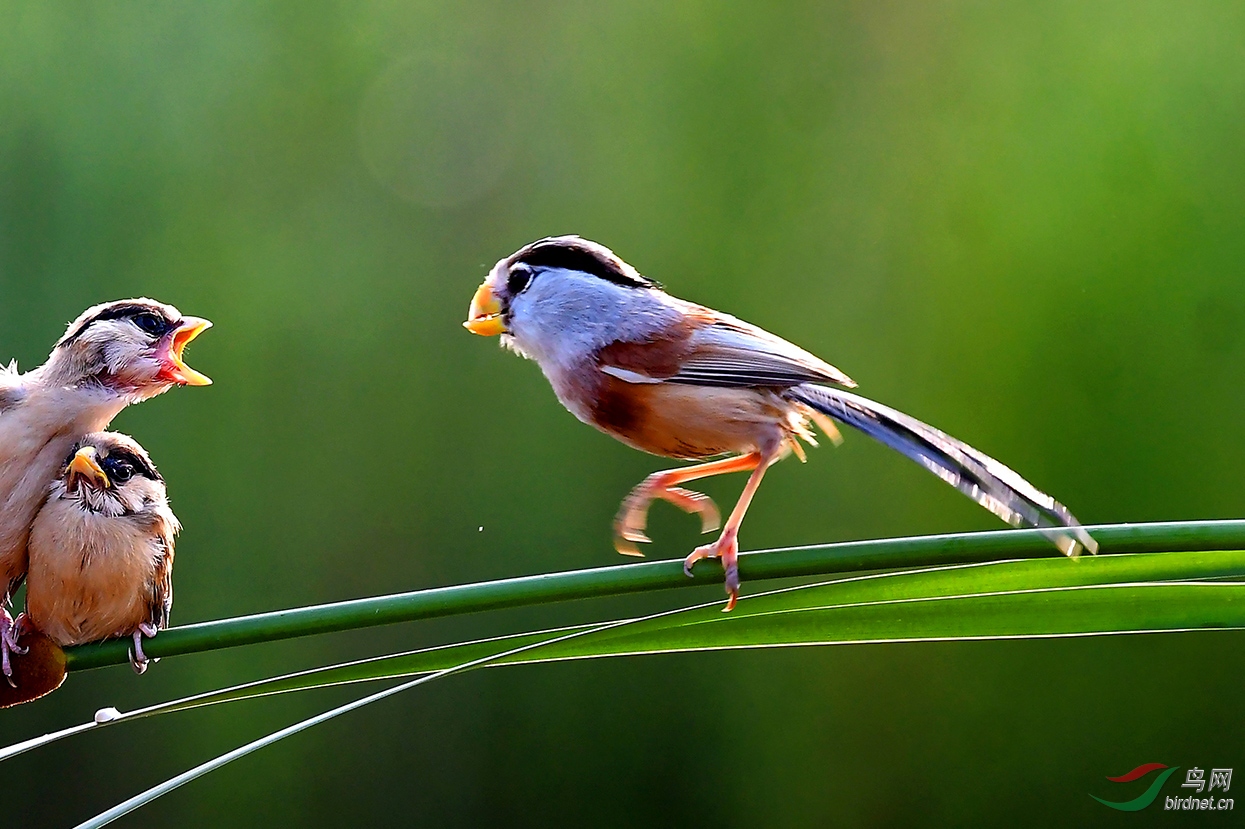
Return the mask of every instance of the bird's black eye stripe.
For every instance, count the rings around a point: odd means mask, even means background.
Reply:
[[[650,288],[659,287],[658,283],[625,269],[620,261],[580,240],[561,240],[535,242],[516,257],[516,264],[525,264],[535,268],[558,268],[581,271],[605,280],[627,287]]]
[[[134,466],[127,461],[117,457],[108,457],[100,464],[109,477],[112,482],[122,484],[130,480],[134,473]]]
[[[102,321],[129,319],[141,330],[153,336],[160,336],[176,326],[179,321],[170,320],[165,317],[162,311],[146,304],[127,302],[121,302],[104,308],[94,315],[79,322],[65,333],[57,345],[62,346],[73,342],[94,323]]]
[[[114,452],[107,458],[102,461],[101,465],[110,478],[119,483],[127,482],[135,473],[152,480],[162,480],[161,476],[148,460],[135,453],[123,449]]]
[[[171,328],[172,324],[162,316],[153,312],[147,311],[135,315],[130,319],[139,329],[153,336],[161,336]]]
[[[522,292],[528,285],[533,275],[532,269],[523,264],[517,264],[510,269],[507,281],[507,290],[511,297],[515,296]]]

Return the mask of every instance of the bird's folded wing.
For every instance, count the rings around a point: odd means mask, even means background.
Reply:
[[[148,599],[148,617],[146,621],[158,629],[165,629],[169,623],[173,599],[172,573],[174,556],[174,529],[167,526],[158,527],[156,543],[155,568],[150,586],[150,593]]]
[[[797,346],[760,328],[726,315],[714,313],[713,319],[695,327],[680,345],[678,356],[671,360],[672,342],[615,344],[600,353],[601,370],[624,381],[636,383],[669,382],[682,384],[724,387],[787,387],[808,382],[827,382],[853,388],[857,384],[838,369]],[[652,351],[653,360],[645,360],[645,351]]]

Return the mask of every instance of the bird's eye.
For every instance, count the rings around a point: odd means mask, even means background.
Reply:
[[[164,334],[169,327],[167,321],[161,316],[151,312],[143,312],[132,317],[133,323],[141,330],[153,336],[159,336]]]
[[[530,281],[532,276],[532,271],[524,265],[516,265],[510,270],[507,282],[507,291],[513,297],[520,293],[526,288]]]
[[[118,483],[124,483],[131,479],[134,473],[134,468],[129,462],[113,458],[109,458],[104,461],[103,465],[105,470],[111,479]]]

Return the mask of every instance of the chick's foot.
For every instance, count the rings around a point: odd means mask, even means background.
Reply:
[[[19,641],[21,630],[20,621],[15,623],[6,609],[0,607],[0,669],[11,687],[16,687],[12,678],[11,654],[21,655],[27,653],[27,648],[20,646]]]

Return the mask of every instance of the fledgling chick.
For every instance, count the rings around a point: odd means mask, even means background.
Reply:
[[[673,297],[602,245],[574,236],[539,239],[498,262],[473,297],[465,327],[480,336],[501,335],[503,345],[538,363],[563,405],[581,420],[635,448],[657,455],[708,462],[649,475],[624,501],[615,523],[615,546],[621,554],[640,555],[634,543],[650,541],[645,535],[647,508],[656,497],[701,516],[705,533],[720,526],[719,512],[708,497],[679,486],[687,481],[735,471],[750,471],[748,481],[718,540],[698,548],[685,559],[685,572],[701,557],[722,559],[730,611],[738,597],[738,529],[767,467],[792,451],[804,460],[800,439],[815,445],[810,420],[837,441],[838,433],[829,418],[855,428],[911,458],[1013,526],[1041,527],[1064,554],[1075,556],[1083,548],[1095,553],[1098,546],[1067,509],[1004,465],[948,435],[898,411],[823,383],[852,387],[857,385],[840,370],[785,340],[735,317]]]
[[[124,407],[160,394],[175,385],[208,385],[211,379],[184,364],[183,353],[187,344],[212,324],[206,320],[182,315],[175,307],[145,298],[116,301],[88,308],[70,325],[41,367],[19,374],[14,363],[0,370],[0,672],[11,678],[10,651],[19,650],[5,606],[27,572],[27,538],[33,520],[70,448],[84,435],[104,429]]]
[[[131,663],[137,673],[143,673],[149,662],[142,649],[142,636],[152,637],[168,624],[173,599],[172,580],[174,540],[181,527],[169,504],[165,483],[143,448],[129,436],[111,432],[89,433],[78,442],[51,487],[31,527],[25,616],[19,618],[18,627],[32,626],[63,647],[123,636],[132,637]]]

